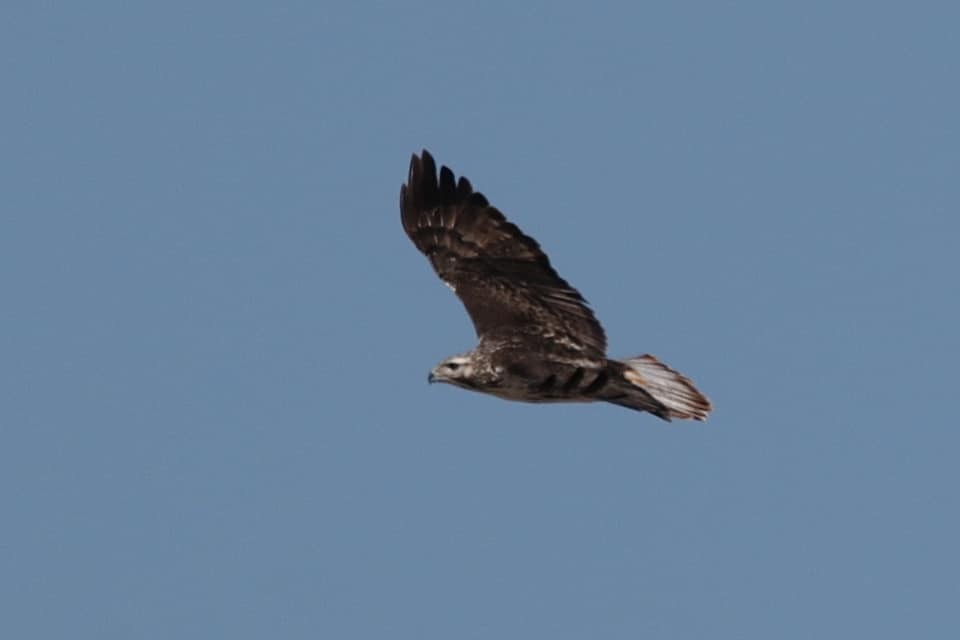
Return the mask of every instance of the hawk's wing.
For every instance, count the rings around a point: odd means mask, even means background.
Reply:
[[[403,227],[419,250],[427,256],[441,279],[455,291],[465,306],[481,339],[492,334],[515,334],[547,339],[584,352],[585,356],[603,357],[606,345],[605,333],[581,295],[557,274],[536,242],[511,223],[462,177],[458,181],[447,167],[442,167],[438,177],[434,159],[425,149],[421,156],[412,156],[407,184],[401,187],[400,202]]]

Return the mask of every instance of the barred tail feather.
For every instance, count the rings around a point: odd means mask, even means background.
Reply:
[[[655,414],[668,421],[673,418],[705,421],[712,408],[710,401],[696,389],[691,380],[661,362],[651,355],[643,355],[623,361],[625,368],[623,375],[629,384],[643,391],[644,404],[649,404],[649,399],[655,400],[659,410],[652,410],[645,406],[635,407]]]

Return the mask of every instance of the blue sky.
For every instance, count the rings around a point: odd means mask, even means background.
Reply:
[[[172,3],[150,6],[98,2],[8,5],[0,13],[4,100],[0,101],[0,355],[0,597],[4,638],[704,638],[954,637],[960,588],[956,412],[960,181],[958,8],[949,3],[289,3]],[[611,406],[530,406],[425,384],[436,361],[473,346],[474,334],[464,311],[400,230],[397,195],[411,153],[425,147],[475,185],[548,251],[557,270],[588,297],[609,334],[611,356],[653,353],[692,376],[717,406],[710,422],[671,424]]]

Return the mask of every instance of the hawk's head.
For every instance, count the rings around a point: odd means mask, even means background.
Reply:
[[[439,382],[451,384],[470,389],[476,389],[478,382],[476,378],[476,368],[471,353],[467,353],[450,357],[442,361],[430,372],[428,379],[429,383]]]

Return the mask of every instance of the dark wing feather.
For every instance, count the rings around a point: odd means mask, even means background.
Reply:
[[[481,339],[516,335],[541,338],[583,351],[585,355],[603,357],[606,345],[605,333],[581,295],[556,273],[536,242],[511,223],[462,177],[458,181],[447,167],[442,167],[438,176],[434,159],[425,149],[421,156],[412,156],[407,184],[401,187],[400,198],[401,216],[404,229],[418,249],[427,256],[440,278],[453,288],[465,306]]]

